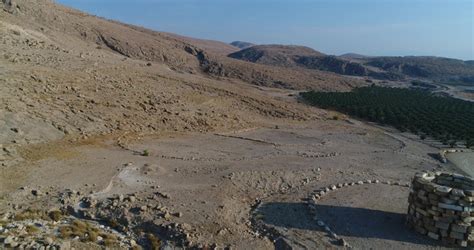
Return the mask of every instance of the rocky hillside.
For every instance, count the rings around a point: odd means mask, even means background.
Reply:
[[[370,57],[354,54],[347,54],[340,56],[336,56],[326,55],[306,47],[296,46],[272,45],[260,45],[244,49],[230,54],[229,57],[250,62],[281,67],[295,67],[313,70],[332,72],[342,75],[360,76],[386,80],[400,80],[414,78],[418,78],[441,82],[468,83],[474,83],[474,67],[472,62],[453,59],[433,57]]]
[[[175,34],[171,33],[168,33],[168,35],[187,42],[208,52],[209,52],[222,55],[228,55],[228,54],[236,52],[240,50],[238,47],[233,46],[233,45],[218,41],[188,37]]]
[[[293,67],[298,65],[298,60],[304,56],[309,57],[319,58],[325,55],[308,47],[300,46],[272,45],[256,45],[258,46],[253,46],[231,54],[230,53],[229,57],[255,63],[277,66],[288,67]]]
[[[16,150],[18,145],[39,143],[65,138],[88,138],[99,135],[130,133],[153,133],[189,131],[209,131],[235,129],[251,126],[262,119],[280,119],[305,120],[311,117],[303,106],[279,101],[263,91],[256,90],[254,85],[293,89],[347,90],[364,84],[357,81],[325,72],[262,65],[229,58],[227,54],[237,49],[224,43],[184,37],[150,30],[100,18],[44,0],[31,1],[27,0],[0,1],[0,60],[0,161],[0,165],[6,166],[13,165],[19,160],[30,157],[27,153]]]
[[[230,54],[229,57],[245,61],[274,66],[289,68],[297,68],[313,70],[330,72],[343,75],[360,76],[372,76],[376,78],[396,80],[400,78],[398,76],[367,68],[363,64],[339,57],[327,55],[307,47],[299,46],[273,45],[258,45]]]
[[[368,58],[363,61],[364,65],[372,66],[391,73],[401,75],[408,77],[420,78],[424,78],[441,82],[452,83],[459,83],[474,84],[474,64],[460,60],[447,58],[435,57],[422,57],[409,56],[405,57],[380,57]]]

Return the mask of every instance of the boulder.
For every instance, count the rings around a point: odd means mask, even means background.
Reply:
[[[3,10],[9,13],[14,14],[17,9],[17,5],[15,0],[2,0],[3,6]]]

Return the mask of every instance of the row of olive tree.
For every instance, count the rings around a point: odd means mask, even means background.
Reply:
[[[302,93],[301,96],[312,104],[327,109],[331,109],[374,122],[395,127],[401,131],[409,131],[418,135],[423,139],[427,138],[428,136],[440,141],[444,144],[454,146],[458,143],[462,143],[469,147],[474,147],[474,103],[453,98],[436,96],[426,91],[409,89],[370,86],[355,89],[351,92],[310,92]]]

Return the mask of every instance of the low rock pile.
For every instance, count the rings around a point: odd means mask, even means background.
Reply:
[[[455,174],[437,172],[435,173],[418,173],[413,180],[412,187],[409,197],[409,205],[407,219],[407,224],[415,228],[416,231],[436,240],[440,240],[446,244],[451,245],[458,245],[464,247],[474,247],[474,179],[466,176]]]

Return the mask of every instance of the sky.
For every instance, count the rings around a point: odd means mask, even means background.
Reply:
[[[373,56],[392,56],[421,55],[440,56],[470,60],[474,60],[474,0],[55,0],[59,3],[82,10],[95,15],[162,31],[170,32],[192,37],[230,42],[238,40],[261,44],[288,44],[309,46],[324,53],[338,55],[345,53],[356,53]]]

